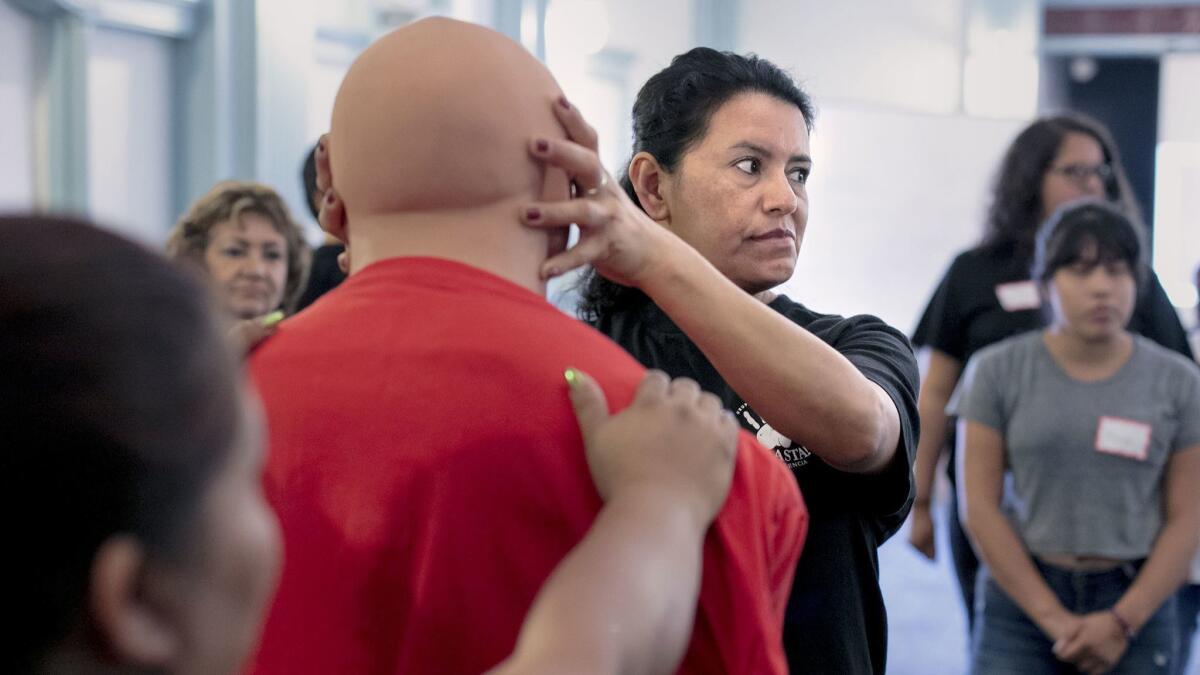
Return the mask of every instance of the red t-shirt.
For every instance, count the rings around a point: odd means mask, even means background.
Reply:
[[[601,506],[586,464],[580,434],[562,375],[569,365],[586,371],[601,384],[614,411],[627,406],[645,370],[602,334],[558,311],[539,296],[477,268],[433,258],[396,258],[372,264],[287,323],[251,357],[251,371],[265,405],[270,433],[265,488],[282,524],[286,552],[281,582],[251,671],[277,674],[346,673],[479,674],[510,655],[526,611],[551,571],[586,532]],[[742,434],[731,492],[705,542],[702,587],[694,634],[681,673],[787,673],[781,643],[783,611],[808,523],[795,480],[784,465],[748,435]]]

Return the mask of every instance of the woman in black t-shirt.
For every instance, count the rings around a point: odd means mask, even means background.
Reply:
[[[954,481],[953,458],[954,432],[944,411],[965,364],[976,351],[1010,336],[1042,327],[1048,322],[1038,290],[1030,275],[1037,226],[1062,204],[1084,197],[1107,198],[1135,223],[1139,222],[1137,205],[1110,135],[1100,123],[1075,113],[1041,118],[1022,131],[1009,146],[996,177],[983,243],[957,256],[935,291],[913,335],[913,345],[924,348],[919,420],[926,431],[920,442],[914,469],[917,489],[909,537],[912,545],[932,560],[935,555],[931,501],[937,462],[945,451],[951,452],[951,477]],[[1190,357],[1186,335],[1157,278],[1153,274],[1140,292],[1129,329]],[[948,512],[951,550],[970,629],[972,622],[978,561],[960,525],[956,495],[952,490]]]
[[[694,379],[715,395],[794,471],[811,513],[810,529],[786,613],[784,641],[792,673],[883,673],[886,653],[886,618],[878,583],[877,547],[902,523],[912,498],[910,458],[916,444],[916,362],[904,336],[875,317],[820,315],[771,290],[791,278],[807,221],[806,181],[813,164],[808,147],[813,105],[779,68],[761,59],[697,48],[679,56],[643,86],[634,105],[635,151],[620,189],[610,184],[595,155],[595,136],[571,106],[561,104],[556,108],[572,141],[533,140],[531,154],[571,173],[583,198],[562,203],[528,205],[521,213],[526,225],[555,228],[577,222],[582,230],[579,244],[544,263],[546,277],[591,262],[595,272],[588,280],[582,314],[646,365]]]

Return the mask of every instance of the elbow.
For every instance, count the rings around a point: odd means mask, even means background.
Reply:
[[[835,457],[825,460],[839,470],[850,473],[872,473],[880,471],[891,461],[899,445],[898,421],[894,417],[894,411],[890,420],[888,412],[881,404],[873,410],[858,417],[860,424],[843,426],[845,432],[839,440],[839,451]]]

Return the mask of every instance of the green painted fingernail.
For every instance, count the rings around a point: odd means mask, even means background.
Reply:
[[[265,327],[271,327],[283,320],[284,316],[284,312],[281,310],[277,310],[264,316],[260,321],[261,325]]]
[[[570,388],[574,388],[579,382],[579,373],[573,368],[567,368],[564,373],[564,376]]]

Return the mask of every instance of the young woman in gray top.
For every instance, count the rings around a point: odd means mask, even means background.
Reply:
[[[972,673],[1168,673],[1178,640],[1171,596],[1184,581],[1200,532],[1200,374],[1188,360],[1126,330],[1139,284],[1147,275],[1139,229],[1111,205],[1090,201],[1065,206],[1044,225],[1038,237],[1033,273],[1054,312],[1050,328],[1011,338],[984,350],[970,361],[957,405],[965,524],[987,568],[979,586]]]

